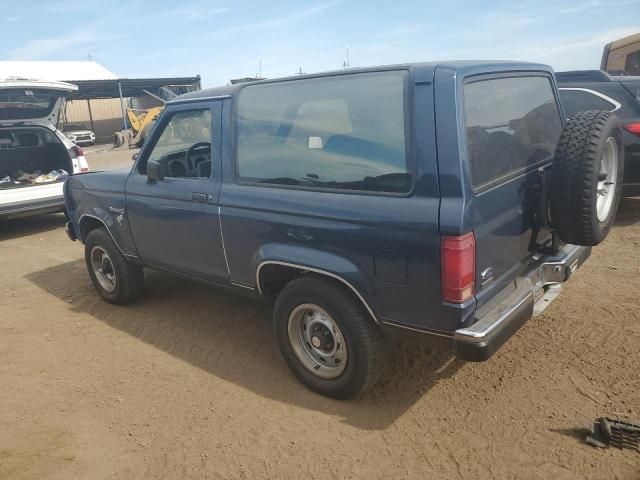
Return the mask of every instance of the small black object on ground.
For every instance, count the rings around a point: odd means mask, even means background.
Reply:
[[[606,417],[599,417],[594,422],[592,431],[586,439],[587,443],[602,448],[614,447],[631,449],[640,452],[640,423]]]

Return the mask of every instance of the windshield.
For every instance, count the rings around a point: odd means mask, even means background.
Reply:
[[[57,101],[60,97],[60,93],[49,90],[45,90],[25,88],[0,89],[0,120],[16,120],[46,117],[53,109]]]

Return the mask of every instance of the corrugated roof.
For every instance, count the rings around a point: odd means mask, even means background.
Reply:
[[[12,77],[19,77],[32,79],[66,81],[73,83],[73,81],[102,80],[115,80],[117,76],[95,61],[0,61],[0,79]]]
[[[197,90],[201,89],[200,80],[200,75],[192,77],[175,77],[132,79],[127,78],[108,80],[90,80],[86,81],[80,80],[69,82],[78,86],[78,91],[70,94],[67,98],[74,99],[111,98],[119,97],[120,88],[124,97],[132,97],[145,95],[145,90],[153,91],[163,86],[188,85],[192,86]]]

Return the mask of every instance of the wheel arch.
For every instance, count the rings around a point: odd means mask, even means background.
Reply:
[[[78,222],[79,232],[79,238],[82,243],[85,243],[87,237],[90,232],[98,228],[104,227],[108,232],[108,228],[103,220],[96,216],[91,215],[87,214],[83,214]]]
[[[81,215],[78,221],[79,232],[80,234],[79,239],[84,244],[89,233],[98,228],[104,227],[119,251],[122,255],[131,260],[138,260],[135,256],[125,253],[105,221],[97,216],[85,213]]]
[[[275,284],[278,291],[295,278],[302,274],[313,273],[334,280],[354,294],[368,312],[376,324],[381,324],[370,301],[367,297],[374,292],[373,285],[364,271],[350,260],[331,253],[306,247],[279,244],[264,246],[260,251],[256,263],[256,289],[260,295],[266,296],[268,292],[270,279],[274,279],[274,273],[279,282]]]

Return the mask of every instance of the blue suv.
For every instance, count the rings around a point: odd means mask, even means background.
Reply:
[[[451,62],[414,64],[349,70],[228,86],[187,93],[168,104],[130,169],[73,176],[64,185],[69,237],[84,243],[88,273],[98,293],[107,301],[120,305],[136,300],[143,292],[144,268],[158,269],[274,303],[274,331],[286,363],[302,383],[321,394],[346,399],[374,385],[383,367],[386,337],[396,331],[451,339],[457,358],[473,361],[487,360],[520,326],[557,296],[561,285],[588,257],[592,247],[605,238],[618,208],[623,157],[620,122],[608,112],[586,111],[565,122],[552,69],[544,65],[504,62]]]

